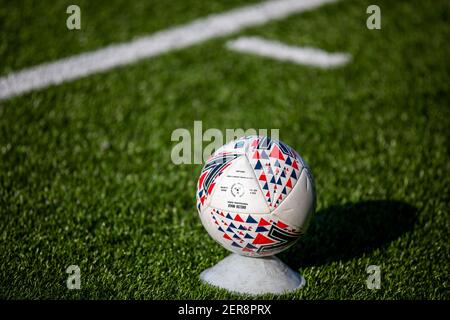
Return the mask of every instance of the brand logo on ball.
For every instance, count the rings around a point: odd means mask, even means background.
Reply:
[[[247,136],[231,142],[223,146],[214,153],[206,163],[199,178],[197,193],[197,206],[202,223],[210,236],[230,251],[243,255],[256,257],[272,255],[281,252],[293,244],[305,232],[315,206],[315,194],[313,177],[307,165],[297,152],[282,142],[265,136]],[[225,192],[231,184],[231,192]]]
[[[236,183],[232,185],[231,190],[231,194],[235,197],[242,197],[244,195],[245,191],[244,187],[243,185],[239,183]]]

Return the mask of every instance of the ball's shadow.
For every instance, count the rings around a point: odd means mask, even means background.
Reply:
[[[417,218],[417,208],[403,202],[382,200],[380,201],[368,201],[332,206],[317,212],[311,223],[306,235],[293,247],[279,255],[282,260],[295,269],[325,264],[335,261],[345,261],[384,246],[396,239],[413,228]]]

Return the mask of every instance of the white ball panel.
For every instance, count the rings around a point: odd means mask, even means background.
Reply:
[[[308,168],[303,168],[299,179],[291,192],[278,207],[271,213],[274,215],[282,219],[292,225],[297,227],[301,226],[305,230],[314,210],[315,200],[315,196],[313,184],[309,179],[307,172]]]
[[[225,211],[231,211],[237,213],[265,214],[270,212],[269,208],[261,191],[253,170],[245,156],[242,156],[232,161],[234,162],[216,179],[216,185],[209,199],[208,206]]]

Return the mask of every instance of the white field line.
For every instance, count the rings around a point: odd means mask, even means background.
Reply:
[[[289,46],[276,41],[271,41],[256,37],[241,37],[237,39],[227,42],[227,47],[232,50],[240,52],[249,53],[279,60],[292,62],[297,64],[310,65],[322,68],[331,68],[343,65],[349,62],[351,58],[351,54],[341,53],[329,53],[322,50],[314,48]]]
[[[338,0],[271,0],[257,4],[239,8],[224,13],[211,15],[180,26],[171,28],[124,43],[114,44],[98,50],[77,55],[49,63],[39,65],[13,73],[0,78],[0,100],[10,98],[34,90],[43,88],[96,73],[108,70],[118,66],[129,64],[141,59],[151,57],[177,49],[184,48],[214,38],[228,35],[248,27],[265,24],[269,21],[284,18],[290,15],[312,9],[324,4],[337,1]]]

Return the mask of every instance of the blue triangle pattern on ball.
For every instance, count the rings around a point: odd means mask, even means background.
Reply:
[[[260,226],[261,227],[256,227],[258,228],[254,231],[257,232],[263,232],[268,231],[268,229],[264,227]]]
[[[296,174],[294,170],[293,169],[291,176],[291,178],[293,178],[297,180],[298,179]]]
[[[231,245],[239,248],[243,248],[235,242],[233,241]]]

